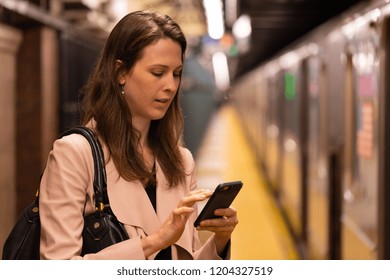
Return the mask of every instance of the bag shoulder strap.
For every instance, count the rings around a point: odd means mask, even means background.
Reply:
[[[62,133],[61,137],[66,136],[72,134],[79,134],[85,137],[88,141],[91,147],[93,157],[94,165],[94,179],[93,184],[95,196],[95,211],[104,211],[105,209],[109,209],[109,201],[107,191],[107,179],[105,165],[104,154],[100,143],[94,132],[90,129],[86,127],[82,126],[78,126],[71,128]]]

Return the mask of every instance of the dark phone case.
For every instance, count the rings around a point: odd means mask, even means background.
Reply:
[[[215,218],[219,218],[219,216],[214,215],[214,210],[222,208],[228,208],[231,204],[235,198],[242,187],[243,183],[240,181],[234,181],[232,182],[228,182],[219,184],[206,204],[199,215],[194,223],[194,226],[197,227],[202,220]]]

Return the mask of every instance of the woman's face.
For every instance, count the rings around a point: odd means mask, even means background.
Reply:
[[[162,119],[175,96],[179,86],[181,73],[183,65],[182,58],[182,53],[180,44],[170,39],[161,39],[145,48],[140,58],[129,72],[120,77],[119,84],[125,84],[124,89],[126,101],[132,113],[133,122],[141,122]]]

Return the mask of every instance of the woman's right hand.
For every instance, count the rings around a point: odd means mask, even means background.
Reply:
[[[178,205],[171,213],[161,226],[159,230],[155,233],[141,240],[142,247],[143,247],[145,256],[147,257],[158,251],[163,249],[175,243],[179,239],[183,232],[187,221],[190,216],[195,210],[193,206],[197,202],[203,201],[212,195],[212,191],[209,190],[199,189],[190,192],[189,194],[181,199]]]

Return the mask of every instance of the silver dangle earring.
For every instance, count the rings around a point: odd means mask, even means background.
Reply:
[[[122,84],[123,85],[120,85],[121,89],[121,93],[124,97],[125,92],[124,91],[124,85],[126,84]]]

